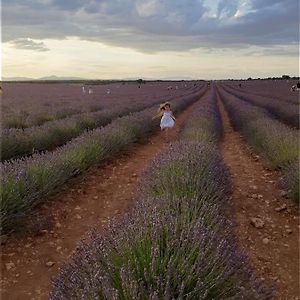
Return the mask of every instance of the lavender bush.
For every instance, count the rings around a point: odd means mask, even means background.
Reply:
[[[299,171],[300,167],[299,162],[299,158],[298,158],[284,169],[284,174],[283,179],[284,187],[288,189],[289,195],[295,202],[299,204],[300,198],[299,192],[300,186],[299,178],[300,176]]]
[[[285,125],[275,120],[267,118],[264,118],[249,122],[248,126],[244,128],[243,132],[249,142],[258,152],[262,153],[268,159],[271,164],[272,168],[283,168],[289,164],[297,158],[299,152],[298,141],[298,134],[296,130],[293,130]]]
[[[219,141],[222,136],[222,123],[220,115],[217,107],[216,96],[215,91],[213,86],[212,92],[205,95],[201,100],[201,102],[190,115],[188,119],[184,125],[181,135],[181,139],[198,141],[205,142],[211,142],[215,143]]]
[[[101,235],[93,234],[90,243],[84,243],[79,246],[70,264],[63,268],[58,279],[54,280],[54,289],[50,295],[50,300],[75,299],[269,299],[269,295],[260,284],[250,280],[251,276],[244,255],[238,253],[235,244],[226,239],[223,239],[212,231],[203,226],[201,217],[190,220],[189,216],[191,208],[187,206],[185,199],[171,199],[168,203],[164,199],[153,199],[141,201],[132,213],[127,215],[119,222],[115,221],[105,233]],[[180,216],[169,206],[174,200],[181,208]]]
[[[166,193],[165,188],[169,189],[168,192],[177,197],[181,197],[186,196],[188,191],[190,196],[200,196],[201,191],[205,191],[205,195],[211,200],[218,195],[224,195],[224,188],[226,192],[229,185],[227,170],[223,164],[221,156],[213,144],[194,142],[188,139],[189,133],[186,131],[182,131],[182,143],[175,143],[170,146],[170,150],[156,157],[149,166],[148,172],[154,175],[153,179],[148,173],[147,180],[144,184],[147,188],[152,191],[153,196],[160,196]],[[193,173],[189,170],[198,170]],[[210,183],[213,181],[215,182],[215,186]],[[214,160],[214,164],[210,163]],[[167,175],[172,174],[172,176]]]

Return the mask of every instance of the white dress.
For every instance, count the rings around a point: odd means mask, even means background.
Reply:
[[[174,121],[172,117],[171,116],[172,113],[169,111],[165,111],[167,112],[164,112],[162,117],[161,120],[160,125],[161,129],[168,128],[172,128],[174,125]]]

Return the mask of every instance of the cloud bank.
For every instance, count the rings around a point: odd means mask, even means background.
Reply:
[[[43,42],[36,42],[31,39],[27,38],[18,38],[20,39],[13,40],[11,43],[15,48],[28,50],[32,50],[40,52],[49,51],[49,50],[45,45]]]
[[[42,43],[37,43],[32,40],[55,39],[66,39],[71,36],[79,39],[97,41],[109,45],[130,48],[142,52],[175,51],[183,51],[201,48],[208,49],[222,48],[241,49],[253,46],[271,48],[276,46],[277,52],[285,46],[294,46],[298,44],[299,2],[294,0],[222,0],[216,1],[198,0],[58,0],[26,0],[2,0],[2,37],[4,42],[9,42],[18,48],[39,51],[47,51],[47,47]]]

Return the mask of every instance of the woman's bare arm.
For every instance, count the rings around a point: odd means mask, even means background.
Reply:
[[[152,120],[153,120],[162,116],[162,113],[161,112],[159,113],[153,117],[152,116]]]

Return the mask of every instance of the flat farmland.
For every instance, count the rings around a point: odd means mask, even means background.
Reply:
[[[258,299],[298,299],[299,283],[298,265],[299,197],[299,92],[289,90],[297,82],[281,80],[249,80],[245,81],[181,81],[136,83],[84,84],[64,83],[3,83],[2,111],[1,216],[2,280],[1,291],[4,299]],[[160,103],[170,102],[176,125],[166,134],[160,130],[160,118],[154,118]]]
[[[164,82],[162,83],[144,84],[128,83],[126,84],[118,83],[98,85],[94,84],[91,85],[75,83],[16,83],[3,83],[2,86],[5,92],[2,96],[2,111],[3,115],[2,124],[2,128],[25,128],[33,126],[41,125],[45,122],[64,118],[76,114],[87,112],[92,112],[113,107],[114,106],[149,100],[158,96],[163,97],[171,94],[166,90],[170,83]],[[175,84],[173,88],[174,94],[178,94],[184,90],[193,89],[193,86],[186,87],[181,83]],[[180,86],[182,90],[175,90],[176,85]],[[85,85],[86,92],[84,93],[82,89]],[[88,93],[91,88],[92,94]]]

